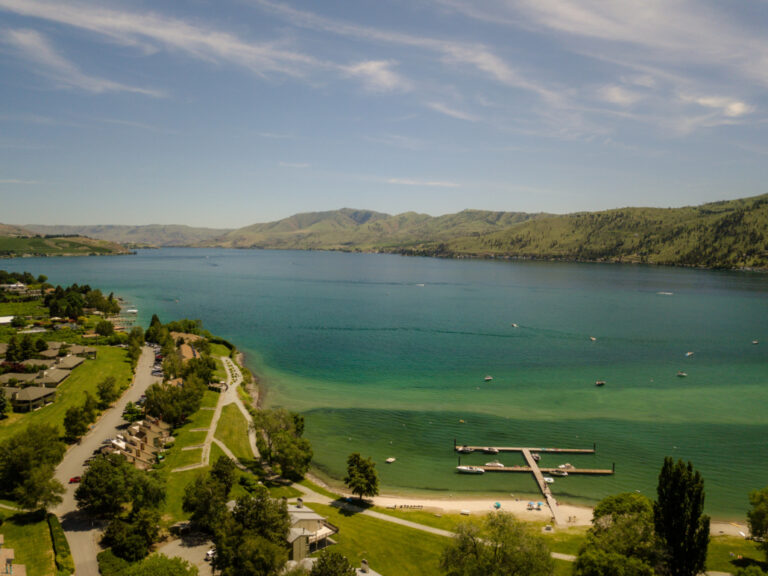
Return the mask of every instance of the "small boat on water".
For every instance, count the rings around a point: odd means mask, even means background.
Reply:
[[[559,468],[555,470],[550,471],[553,476],[566,477],[568,476],[568,472],[564,469]]]
[[[558,468],[560,469],[567,470],[572,469],[575,467],[570,463],[566,462],[566,463],[559,465]]]
[[[461,465],[456,467],[457,472],[461,474],[484,474],[485,470],[481,467],[465,465]]]
[[[493,377],[489,375],[488,375],[484,377],[484,381],[488,382],[493,380]]]
[[[513,323],[510,325],[514,328],[518,328],[518,324],[517,323]]]
[[[596,337],[592,336],[590,336],[590,340],[592,341],[596,341],[597,339]]]
[[[487,467],[504,468],[505,466],[497,460],[495,460],[490,462],[486,462],[485,465]]]
[[[388,457],[385,462],[390,464],[396,461],[396,458],[394,457]]]
[[[474,449],[468,446],[464,445],[457,448],[457,452],[464,454],[468,454],[474,452]]]
[[[483,450],[484,453],[489,454],[498,454],[499,452],[499,450],[497,448],[493,447],[485,447]]]
[[[760,342],[756,339],[752,341],[753,346],[754,345],[758,345],[759,343]]]
[[[541,457],[538,453],[534,453],[531,455],[533,460],[537,462],[540,461]]]
[[[677,373],[677,377],[687,377],[687,373],[683,371],[678,371]]]
[[[602,380],[599,380],[595,381],[595,386],[600,387],[604,386],[606,383],[606,381]]]
[[[554,483],[554,479],[550,477],[546,476],[543,477],[544,482],[548,484],[552,484]]]
[[[690,357],[694,355],[694,353],[693,351],[689,351],[685,353],[686,358],[687,357]]]

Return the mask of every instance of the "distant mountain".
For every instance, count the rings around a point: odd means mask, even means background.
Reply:
[[[697,207],[669,208],[629,208],[561,215],[466,210],[459,213],[436,217],[413,213],[405,213],[393,216],[372,211],[347,209],[300,214],[276,222],[257,224],[233,231],[207,244],[224,247],[286,249],[312,249],[395,253],[447,257],[500,258],[648,263],[716,268],[745,268],[768,269],[768,194],[750,198],[705,204]]]
[[[437,217],[409,212],[393,216],[377,212],[344,208],[340,210],[299,214],[275,222],[253,225],[230,232],[209,244],[224,247],[248,248],[346,250],[351,251],[397,251],[435,241],[441,242],[459,237],[485,234],[504,229],[519,222],[541,216],[530,214],[468,210],[455,214]]]
[[[70,226],[62,225],[37,225],[32,224],[24,226],[28,229],[40,234],[48,234],[65,235],[76,234],[123,244],[138,246],[142,245],[155,247],[174,246],[188,246],[208,241],[223,235],[231,230],[225,229],[199,228],[182,225],[148,225],[138,226],[116,225]]]
[[[39,235],[30,230],[8,225],[0,224],[0,257],[47,256],[103,255],[110,254],[126,254],[131,252],[125,248],[111,242],[74,235],[70,236],[52,235]]]

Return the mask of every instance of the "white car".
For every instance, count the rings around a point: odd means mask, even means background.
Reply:
[[[206,552],[205,556],[205,560],[208,561],[212,560],[215,556],[216,552],[215,548],[211,548]]]

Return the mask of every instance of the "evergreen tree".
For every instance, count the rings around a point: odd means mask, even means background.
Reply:
[[[706,557],[709,540],[709,517],[703,514],[705,493],[703,480],[699,472],[695,471],[691,462],[685,464],[681,459],[674,463],[672,458],[666,457],[660,473],[657,491],[657,500],[654,504],[654,524],[657,535],[666,554],[666,563],[670,576],[695,576],[705,570]]]
[[[768,487],[759,490],[755,490],[749,493],[749,500],[752,507],[747,515],[748,523],[752,537],[760,542],[760,546],[768,555]]]

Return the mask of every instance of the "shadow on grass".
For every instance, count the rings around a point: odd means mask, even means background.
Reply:
[[[745,557],[738,558],[738,557],[731,560],[731,564],[739,568],[746,568],[750,566],[756,566],[765,572],[768,571],[768,562],[760,561],[753,558]]]
[[[344,498],[339,498],[331,502],[330,506],[339,509],[340,513],[344,516],[350,517],[360,513],[373,507],[372,503],[365,500],[355,499],[346,497]]]
[[[36,511],[24,512],[17,512],[6,519],[17,525],[21,526],[38,523],[46,519],[46,510],[37,510]]]

